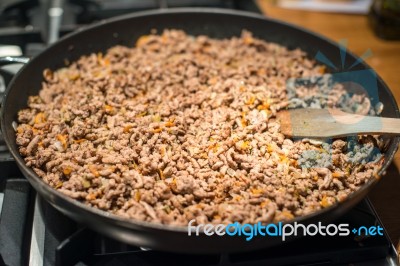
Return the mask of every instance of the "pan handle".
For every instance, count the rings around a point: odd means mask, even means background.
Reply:
[[[17,64],[23,64],[23,65],[27,64],[30,60],[30,58],[21,56],[7,56],[3,57],[0,57],[0,75],[3,77],[2,83],[3,82],[5,83],[1,85],[4,86],[10,82],[13,77],[21,68],[20,66],[16,66],[12,68],[1,68],[3,66]]]
[[[0,57],[0,66],[4,66],[6,65],[19,63],[23,64],[27,64],[30,60],[30,58],[22,56],[6,56],[4,57]]]
[[[12,78],[15,73],[20,69],[20,67],[15,71],[10,71],[2,69],[1,68],[3,66],[14,64],[27,64],[30,60],[30,58],[22,56],[7,56],[3,57],[0,57],[0,69],[0,73],[4,79],[5,84],[2,85],[5,86]],[[2,110],[1,111],[2,108],[3,96],[1,96],[0,103],[0,113]],[[1,128],[0,131],[1,133]]]

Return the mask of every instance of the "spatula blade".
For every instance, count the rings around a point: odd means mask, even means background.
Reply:
[[[338,109],[314,109],[306,108],[304,109],[294,109],[281,111],[277,113],[277,118],[281,124],[281,131],[285,136],[292,137],[328,138],[337,137],[350,136],[348,135],[367,133],[380,133],[382,130],[381,118],[377,117],[372,117],[346,113],[341,111]]]

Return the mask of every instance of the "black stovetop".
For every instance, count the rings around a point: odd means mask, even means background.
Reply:
[[[258,7],[253,0],[0,0],[0,45],[16,45],[21,47],[23,54],[29,56],[33,56],[42,50],[49,34],[47,30],[49,21],[48,14],[48,6],[63,6],[63,11],[62,21],[60,29],[60,37],[82,26],[115,16],[129,13],[139,11],[162,8],[185,7],[207,7],[226,8],[261,13]]]

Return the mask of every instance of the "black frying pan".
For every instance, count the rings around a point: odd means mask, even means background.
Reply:
[[[64,59],[71,61],[78,59],[82,55],[100,51],[105,52],[109,47],[119,44],[132,46],[141,35],[147,34],[153,29],[177,28],[182,29],[192,35],[204,34],[216,38],[222,38],[240,35],[243,28],[251,31],[257,37],[293,48],[300,47],[312,57],[320,50],[337,66],[341,65],[338,45],[323,37],[291,25],[261,16],[242,12],[212,9],[177,9],[175,10],[143,12],[113,19],[73,33],[51,46],[29,62],[13,79],[4,98],[1,113],[1,127],[6,143],[22,172],[40,195],[66,215],[110,237],[139,246],[162,250],[178,252],[222,252],[251,250],[280,244],[281,240],[277,237],[257,237],[247,243],[243,237],[208,237],[202,234],[198,237],[188,236],[186,227],[176,227],[124,219],[101,210],[89,207],[60,193],[46,184],[29,168],[25,165],[23,158],[19,155],[15,141],[15,133],[11,123],[17,119],[17,111],[26,107],[28,95],[36,95],[41,87],[42,73],[45,68],[56,69],[64,66]],[[297,218],[290,222],[308,223],[331,220],[343,214],[366,196],[372,187],[377,183],[378,179],[373,179],[343,202],[303,217]],[[399,117],[399,110],[392,94],[383,81],[378,77],[379,100],[386,105],[382,115],[388,117]],[[391,138],[385,153],[385,163],[379,174],[382,175],[392,160],[399,142],[399,138]],[[346,66],[352,63],[358,58],[349,53],[346,58]],[[370,68],[362,63],[353,70]],[[10,60],[2,59],[2,62]]]

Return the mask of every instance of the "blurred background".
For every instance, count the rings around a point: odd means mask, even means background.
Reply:
[[[346,39],[350,50],[358,55],[362,55],[367,49],[371,49],[374,55],[366,60],[382,77],[393,91],[398,101],[400,101],[400,77],[397,73],[397,63],[400,58],[400,0],[0,0],[0,55],[16,55],[21,54],[33,56],[61,36],[85,25],[104,19],[127,13],[151,9],[181,7],[212,7],[227,8],[265,14],[270,17],[278,19],[301,26],[321,34],[336,41]]]

